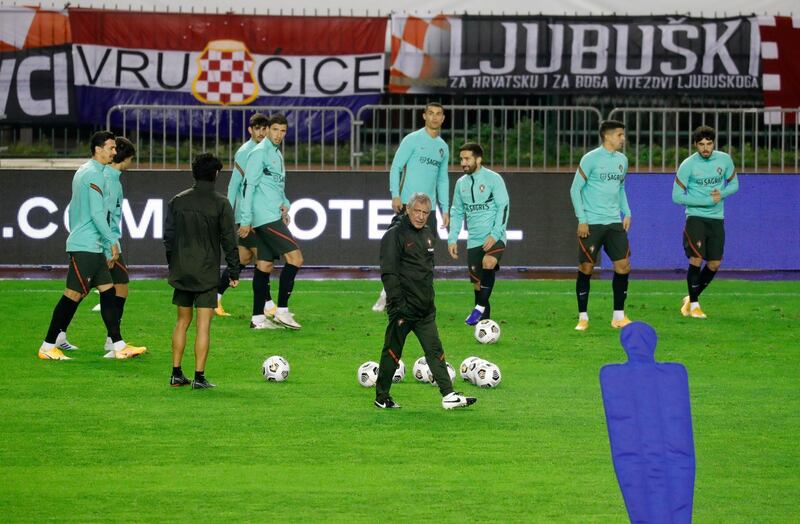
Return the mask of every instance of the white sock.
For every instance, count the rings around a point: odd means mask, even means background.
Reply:
[[[579,312],[579,320],[583,320],[587,321],[589,320],[588,313],[589,312]]]
[[[218,292],[217,297],[218,302],[221,301],[222,296],[223,295],[219,293]]]
[[[380,298],[386,299],[386,293],[385,289],[382,288],[380,294]]]
[[[55,346],[55,344],[46,342],[43,341],[41,347],[43,350],[48,351],[54,348]]]
[[[264,307],[265,310],[270,310],[274,308],[275,308],[275,304],[273,300],[271,299],[267,301],[266,300]]]
[[[692,311],[696,309],[699,309],[699,302],[691,302],[690,305],[690,310]]]
[[[119,351],[125,348],[126,344],[123,339],[119,341],[113,343],[113,347],[114,351]]]
[[[474,309],[480,311],[478,312],[483,313],[485,310],[485,306],[477,305],[476,306],[475,304]]]
[[[613,320],[618,321],[623,320],[625,315],[624,316],[624,311],[615,311],[617,310],[613,311]]]
[[[289,310],[289,308],[287,307],[278,307],[277,309],[277,313],[287,313]]]
[[[266,321],[266,316],[262,314],[258,315],[253,315],[250,320],[254,323],[257,323]]]

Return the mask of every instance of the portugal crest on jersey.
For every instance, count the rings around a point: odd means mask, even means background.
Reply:
[[[486,186],[484,184],[480,184],[479,186],[479,190],[482,194],[485,190]]]
[[[253,73],[254,59],[243,42],[232,40],[216,40],[209,42],[197,60],[198,68],[198,73],[192,84],[192,90],[194,97],[206,104],[233,105],[249,104],[258,96],[258,88]]]

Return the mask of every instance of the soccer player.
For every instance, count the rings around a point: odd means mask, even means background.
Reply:
[[[627,233],[630,227],[631,215],[624,186],[628,165],[627,157],[621,152],[625,142],[624,123],[608,120],[601,122],[599,132],[602,145],[582,156],[571,187],[570,194],[574,210],[578,220],[577,237],[579,248],[579,264],[576,286],[579,320],[575,330],[584,331],[589,327],[588,306],[591,276],[602,246],[613,263],[614,273],[612,284],[614,306],[611,324],[612,328],[621,328],[631,322],[624,313],[624,305],[627,295],[630,266],[630,254]]]
[[[219,277],[219,256],[221,247],[226,260],[231,288],[238,285],[239,261],[233,211],[226,198],[215,191],[215,182],[222,165],[218,159],[207,152],[196,157],[192,164],[192,172],[196,182],[193,187],[176,195],[169,201],[164,228],[164,243],[169,269],[169,283],[174,289],[172,303],[177,306],[177,320],[172,337],[172,372],[169,384],[173,387],[189,385],[191,381],[183,374],[181,363],[186,343],[186,334],[193,318],[193,307],[197,310],[195,346],[195,374],[190,386],[194,389],[206,389],[215,387],[204,375],[210,343],[210,325],[213,318]]]
[[[470,279],[474,286],[474,308],[465,320],[466,325],[475,325],[479,320],[490,318],[491,310],[489,300],[494,285],[496,272],[506,244],[506,230],[509,214],[509,196],[502,178],[499,174],[482,166],[483,149],[478,143],[465,143],[460,149],[460,163],[465,174],[456,182],[450,213],[451,218],[448,241],[448,252],[454,260],[458,258],[457,239],[465,216],[466,217],[468,234],[467,251],[467,261]]]
[[[284,115],[278,114],[270,117],[265,140],[253,148],[248,158],[245,170],[245,182],[247,186],[242,198],[239,234],[243,239],[255,230],[257,250],[257,261],[253,281],[253,309],[250,327],[254,329],[269,329],[268,320],[294,330],[302,328],[288,308],[288,302],[294,286],[296,276],[304,261],[299,246],[288,229],[290,202],[285,194],[286,172],[280,146],[288,129],[288,121]],[[282,255],[286,261],[281,271],[277,308],[265,312],[265,304],[268,292],[269,276],[273,268],[273,260]]]
[[[116,152],[111,163],[104,167],[105,186],[104,190],[106,207],[109,225],[117,238],[121,238],[121,224],[123,196],[123,188],[119,177],[129,168],[135,156],[136,151],[133,143],[125,137],[116,137]],[[128,270],[122,255],[121,243],[119,245],[119,255],[110,266],[110,272],[116,295],[115,299],[120,325],[129,291],[129,279]],[[106,358],[116,358],[110,332],[104,346]],[[107,244],[105,248],[106,257],[111,260],[111,246]]]
[[[248,157],[253,148],[265,138],[268,127],[268,118],[260,113],[254,113],[249,120],[248,132],[251,138],[238,149],[234,158],[234,164],[230,181],[228,186],[227,197],[234,211],[235,222],[237,231],[241,220],[242,208],[241,203],[243,194],[247,188],[244,177],[244,171]],[[251,231],[247,237],[239,238],[238,248],[240,263],[240,273],[249,264],[256,261],[257,253],[255,237],[255,233]],[[231,316],[223,308],[221,298],[228,288],[230,280],[227,270],[224,270],[220,278],[217,295],[217,306],[214,313],[218,316]],[[267,285],[267,304],[264,310],[273,310],[275,305],[271,298],[268,280]]]
[[[429,196],[434,204],[438,201],[442,215],[443,229],[449,226],[449,182],[448,177],[449,149],[447,144],[440,136],[443,122],[445,118],[443,106],[437,102],[428,102],[423,113],[424,127],[407,135],[402,141],[393,159],[390,170],[390,191],[392,198],[392,207],[396,214],[402,214],[406,203],[413,193],[421,192]],[[384,311],[386,303],[386,293],[383,289],[372,309],[377,312]],[[435,236],[436,221],[435,212],[431,212],[428,224]]]
[[[683,236],[684,249],[689,262],[687,281],[689,295],[684,297],[681,312],[683,316],[705,319],[706,315],[700,308],[699,297],[714,277],[722,262],[725,239],[724,222],[724,200],[738,191],[739,185],[732,159],[727,153],[715,150],[715,130],[707,126],[700,126],[693,132],[693,142],[697,151],[682,162],[676,175],[672,193],[673,202],[685,206],[686,221]],[[707,263],[701,270],[703,259]]]
[[[101,316],[113,344],[114,358],[126,359],[143,354],[147,349],[126,344],[120,332],[119,315],[116,305],[116,295],[109,267],[119,256],[119,237],[109,226],[103,190],[105,183],[103,168],[113,159],[116,152],[116,141],[112,132],[101,131],[92,135],[90,142],[91,159],[77,170],[72,181],[72,195],[69,207],[69,218],[70,232],[65,246],[70,259],[64,294],[54,309],[48,331],[38,353],[39,359],[54,360],[71,360],[55,345],[59,330],[66,331],[81,301],[93,286],[100,291]],[[111,259],[107,259],[103,252],[106,244],[111,246]]]
[[[406,338],[411,331],[415,333],[425,354],[426,360],[442,396],[442,406],[446,409],[464,407],[475,403],[477,399],[454,392],[446,366],[444,352],[435,321],[436,316],[433,281],[435,235],[426,224],[431,211],[432,201],[426,194],[419,192],[411,195],[406,206],[406,213],[389,228],[382,238],[380,256],[381,276],[387,296],[388,324],[380,360],[374,405],[382,409],[396,409],[400,407],[389,394],[393,376],[398,366]]]

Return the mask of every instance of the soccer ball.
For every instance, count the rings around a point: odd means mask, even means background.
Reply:
[[[476,368],[474,375],[475,379],[474,384],[480,387],[489,388],[495,387],[500,383],[502,376],[498,366],[489,362],[485,362]]]
[[[448,362],[446,362],[446,368],[452,384],[456,377],[456,372],[452,365]],[[429,372],[430,382],[432,386],[438,386],[435,381],[433,377],[432,373],[429,368]]]
[[[432,377],[426,360],[424,356],[417,359],[414,364],[412,368],[412,373],[417,381],[424,383],[428,383],[431,382]]]
[[[466,375],[466,380],[475,385],[475,372],[477,371],[478,367],[489,362],[480,358],[476,358],[469,363],[468,368]]]
[[[280,356],[271,356],[265,360],[262,366],[262,373],[265,379],[266,380],[272,382],[281,382],[286,380],[290,372],[290,366],[287,360]]]
[[[490,319],[485,319],[479,321],[475,326],[474,336],[477,341],[483,344],[492,344],[497,342],[500,337],[500,327],[496,322]]]
[[[395,372],[392,379],[392,383],[397,383],[403,380],[405,376],[406,372],[406,367],[403,361],[399,359],[398,367]]]
[[[460,366],[460,375],[463,380],[468,381],[472,380],[468,377],[468,373],[471,365],[474,361],[481,360],[478,356],[470,356],[463,360]]]
[[[367,388],[374,387],[377,381],[379,365],[373,361],[368,361],[359,366],[358,371],[358,380],[360,385]]]

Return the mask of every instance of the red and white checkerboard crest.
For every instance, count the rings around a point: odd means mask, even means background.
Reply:
[[[253,75],[254,59],[243,42],[232,40],[217,40],[209,42],[197,60],[198,66],[198,73],[192,85],[192,92],[197,99],[206,104],[236,105],[247,104],[255,100],[258,94],[258,89],[256,81]]]
[[[447,82],[449,65],[450,23],[446,16],[440,15],[427,17],[399,14],[391,17],[391,46],[390,91],[397,93],[421,93],[430,92],[434,89],[445,87]]]

